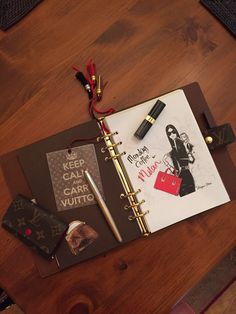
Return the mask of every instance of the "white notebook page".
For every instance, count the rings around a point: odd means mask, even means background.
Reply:
[[[119,153],[126,152],[121,158],[128,174],[134,190],[141,189],[141,193],[137,194],[138,201],[145,200],[141,207],[143,212],[149,209],[149,213],[145,217],[146,221],[151,232],[154,232],[179,221],[227,202],[230,200],[216,167],[192,112],[183,90],[177,90],[168,94],[106,117],[105,121],[109,129],[113,132],[118,131],[118,135],[114,135],[114,142],[122,141],[121,145],[117,146]],[[182,167],[183,178],[182,182],[187,188],[182,192],[187,194],[177,196],[154,188],[155,182],[159,171],[165,171],[169,165],[174,167],[173,152],[173,141],[170,141],[167,135],[173,129],[177,130],[178,135],[189,154],[190,161],[187,166]],[[144,138],[140,140],[134,137],[134,133],[155,103],[159,99],[164,102],[166,106]]]

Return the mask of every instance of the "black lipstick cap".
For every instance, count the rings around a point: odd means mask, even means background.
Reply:
[[[158,100],[157,101],[148,114],[139,127],[136,131],[134,135],[136,137],[139,139],[143,139],[155,121],[166,105],[162,101]]]

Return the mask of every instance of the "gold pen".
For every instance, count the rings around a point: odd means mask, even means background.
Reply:
[[[84,171],[85,176],[94,195],[102,211],[105,218],[118,242],[122,242],[123,241],[118,229],[111,215],[109,210],[104,201],[94,181],[91,176],[87,170]]]

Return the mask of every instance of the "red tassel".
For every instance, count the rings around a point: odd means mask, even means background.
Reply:
[[[95,111],[98,114],[104,115],[108,115],[116,111],[112,108],[110,108],[104,111],[102,111],[96,108],[95,104],[96,104],[95,90],[96,80],[96,66],[92,59],[90,59],[86,67],[87,72],[86,79],[89,83],[91,87],[92,99],[90,99],[89,108],[89,112],[92,117],[92,118],[96,118],[94,114]],[[76,72],[80,72],[80,71],[76,66],[72,66],[72,69],[76,71]],[[103,126],[102,126],[105,131],[109,131],[104,124]],[[104,86],[104,88],[107,84],[107,81]]]
[[[110,133],[109,129],[108,129],[104,123],[105,122],[101,122],[102,129],[108,134]]]
[[[76,72],[80,72],[79,68],[75,67],[77,66],[72,66],[72,69],[76,71]]]
[[[92,59],[90,59],[86,67],[88,76],[89,76],[91,80],[93,85],[95,86],[96,84],[96,66]]]

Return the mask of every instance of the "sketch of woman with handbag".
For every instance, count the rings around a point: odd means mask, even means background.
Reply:
[[[186,147],[177,130],[173,125],[170,124],[166,126],[166,133],[171,146],[171,151],[163,156],[163,160],[164,164],[168,167],[172,169],[173,171],[176,170],[179,177],[182,178],[182,181],[179,193],[181,197],[196,191],[195,190],[195,186],[194,179],[191,173],[189,168],[189,164],[195,163],[195,159],[192,152],[193,145]]]

